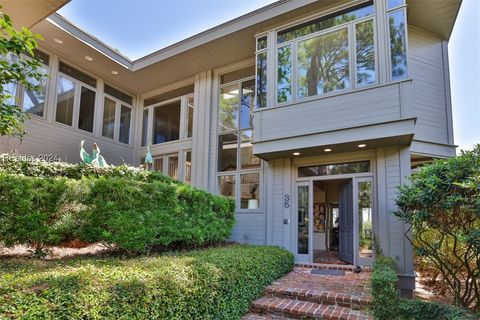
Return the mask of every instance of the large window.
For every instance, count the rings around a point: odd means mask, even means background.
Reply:
[[[257,39],[256,69],[256,80],[255,78],[256,86],[256,100],[255,104],[257,108],[262,108],[267,106],[267,53],[268,46],[267,36],[263,36]]]
[[[191,184],[192,180],[192,154],[190,150],[186,150],[178,153],[169,154],[165,155],[160,155],[154,156],[153,170],[160,172],[174,179],[183,181],[186,183]]]
[[[130,143],[132,115],[132,108],[133,98],[130,96],[106,84],[104,90],[103,120],[102,121],[102,136],[127,144]]]
[[[188,139],[193,136],[194,108],[194,99],[193,94],[189,94],[164,101],[157,102],[158,98],[153,97],[145,100],[145,107],[143,115],[142,140],[142,146],[146,146],[148,143],[157,144]],[[149,122],[148,118],[150,114],[153,115],[153,126],[150,133],[148,127]],[[148,101],[155,101],[154,105],[148,105]],[[151,136],[151,142],[147,139]],[[168,96],[168,94],[162,94]]]
[[[389,31],[390,47],[391,78],[393,80],[398,80],[407,77],[407,51],[406,28],[406,15],[405,0],[388,0],[388,9],[387,14]]]
[[[95,109],[96,79],[95,79],[72,67],[60,62],[57,89],[57,106],[55,120],[66,125],[75,127],[88,132],[93,132],[93,125]],[[74,92],[79,92],[78,96]],[[76,119],[76,123],[72,122]]]
[[[218,150],[217,155],[218,189],[220,194],[232,197],[236,199],[238,209],[253,210],[258,210],[260,207],[260,176],[261,162],[259,158],[254,155],[252,151],[253,129],[253,112],[255,105],[255,79],[248,79],[231,83],[224,84],[220,88],[218,122]]]
[[[330,164],[313,166],[301,167],[298,168],[298,177],[305,177],[324,176],[333,175],[346,174],[361,173],[370,172],[370,161],[367,160],[365,161],[352,162],[346,163]]]
[[[374,7],[372,1],[339,13],[324,17],[281,31],[277,33],[276,62],[276,103],[285,103],[313,96],[323,95],[332,92],[373,84],[377,81],[374,37]]]

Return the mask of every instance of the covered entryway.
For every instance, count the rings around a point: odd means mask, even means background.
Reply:
[[[343,265],[371,265],[373,258],[373,179],[370,173],[370,161],[360,161],[356,162],[327,165],[320,165],[296,168],[298,176],[295,183],[294,194],[296,200],[293,214],[293,247],[296,252],[296,261],[301,262]],[[328,175],[328,173],[339,173]]]

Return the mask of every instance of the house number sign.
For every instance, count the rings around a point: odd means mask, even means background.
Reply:
[[[284,197],[284,208],[289,208],[290,206],[290,196],[289,194],[285,194]]]

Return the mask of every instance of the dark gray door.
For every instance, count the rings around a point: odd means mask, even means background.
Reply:
[[[352,181],[350,181],[344,185],[340,188],[339,199],[339,245],[339,258],[344,261],[352,265],[354,261],[353,240],[354,223],[353,220],[353,186]]]

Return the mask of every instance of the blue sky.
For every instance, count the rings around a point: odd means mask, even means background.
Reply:
[[[246,13],[273,2],[272,0],[133,0],[73,0],[58,12],[90,33],[130,58],[135,59],[157,50]],[[471,149],[475,143],[480,143],[480,0],[464,0],[449,44],[449,50],[455,143],[464,149]]]

